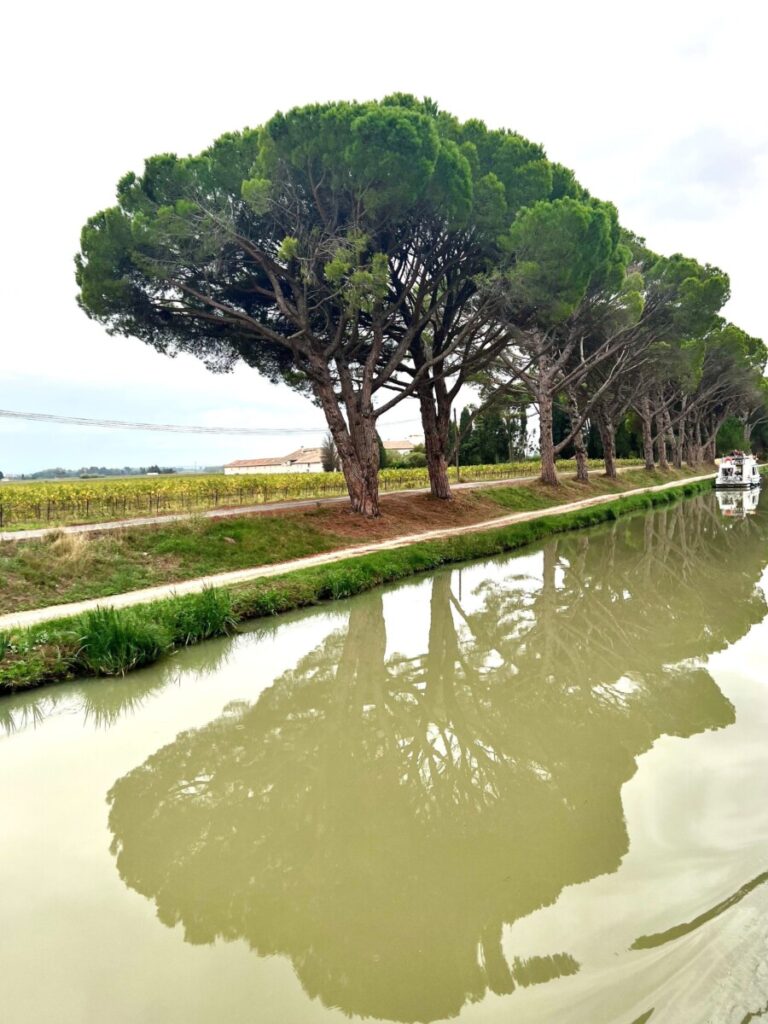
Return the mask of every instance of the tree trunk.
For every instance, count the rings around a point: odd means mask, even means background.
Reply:
[[[689,417],[687,423],[685,434],[685,458],[687,465],[691,468],[695,468],[699,465],[701,458],[701,438],[700,423],[698,419]]]
[[[346,461],[340,452],[343,471],[349,492],[353,511],[370,518],[378,517],[380,513],[378,472],[379,464],[379,454],[374,419],[365,416],[355,432],[357,436],[353,456]]]
[[[681,437],[678,435],[674,435],[673,466],[677,469],[682,469],[683,463],[683,443]]]
[[[442,363],[438,362],[431,371],[427,372],[417,389],[425,444],[425,453],[432,497],[449,501],[452,497],[448,475],[448,454],[450,439],[450,422],[452,401],[449,395],[445,380],[440,374]],[[423,368],[427,357],[421,339],[411,349],[416,370]],[[437,380],[433,374],[438,374]]]
[[[372,407],[358,391],[350,394],[345,402],[346,422],[326,366],[317,366],[313,378],[314,390],[321,404],[335,444],[350,498],[352,511],[372,518],[380,515],[378,486],[379,450]]]
[[[574,442],[576,469],[576,481],[583,483],[589,483],[589,476],[587,446],[584,440],[583,431],[581,427],[577,432]]]
[[[672,427],[668,411],[667,413],[667,424],[671,432],[673,447],[673,466],[677,469],[682,469],[683,459],[683,444],[685,433],[685,426],[686,418],[683,416],[676,432]]]
[[[666,436],[666,426],[664,412],[663,398],[659,394],[657,409],[655,415],[655,423],[657,439],[658,462],[660,470],[667,471],[669,467],[667,451]]]
[[[611,479],[617,479],[615,436],[615,426],[608,416],[600,412],[597,417],[598,426],[603,446],[605,470],[605,476]]]
[[[702,436],[701,421],[699,417],[697,417],[696,421],[694,437],[696,449],[695,452],[696,464],[699,465],[703,459],[703,445]]]
[[[447,455],[449,414],[444,417],[437,412],[431,388],[419,389],[420,409],[425,441],[425,448],[431,493],[433,497],[444,500],[453,499],[448,476]],[[441,429],[443,419],[445,419],[445,429]]]
[[[716,442],[719,431],[725,421],[726,417],[721,417],[717,420],[712,415],[709,419],[708,426],[702,439],[702,449],[701,456],[703,461],[708,464],[714,464],[716,456]]]
[[[641,415],[644,459],[645,463],[645,469],[652,472],[655,468],[653,446],[652,423],[652,417],[649,398],[646,395],[641,402]]]
[[[430,445],[427,441],[425,433],[425,448],[431,495],[436,498],[443,500],[452,500],[452,494],[448,474],[447,462],[443,451]]]
[[[542,385],[539,389],[538,397],[539,412],[541,473],[540,478],[543,483],[553,486],[557,486],[559,482],[556,468],[553,435],[553,406],[552,397],[546,385]]]
[[[578,482],[588,483],[589,479],[587,446],[585,434],[585,423],[576,429],[573,440],[576,466],[576,478]],[[568,413],[572,430],[579,421],[581,415],[575,392],[570,388],[567,393],[568,401]]]

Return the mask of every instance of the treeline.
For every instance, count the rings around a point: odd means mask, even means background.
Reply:
[[[449,429],[449,449],[455,457],[458,444],[458,463],[463,466],[474,465],[504,464],[524,460],[528,453],[528,419],[526,406],[507,405],[502,408],[480,408],[473,406],[463,408],[457,427],[452,422]]]
[[[165,474],[174,474],[178,470],[173,467],[162,467],[155,465],[146,467],[116,467],[93,466],[70,470],[59,467],[45,469],[27,474],[20,474],[18,479],[25,480],[64,479],[85,479],[103,477],[114,477],[143,475],[148,473]]]
[[[511,406],[502,412],[495,408],[481,409],[470,407],[463,409],[459,423],[459,462],[461,466],[502,464],[522,460],[529,454],[535,434],[535,426],[529,438],[527,408]],[[742,417],[729,416],[718,430],[716,444],[716,454],[752,447],[753,451],[762,456],[768,451],[768,419],[764,420],[752,430],[747,439],[747,425]],[[618,459],[643,458],[643,434],[641,417],[630,411],[619,423],[615,432],[615,454]],[[573,442],[568,440],[570,432],[570,421],[566,412],[556,405],[553,411],[552,435],[554,444],[559,448],[563,458],[572,459],[575,454]],[[597,423],[593,419],[585,425],[585,438],[587,457],[591,460],[604,459],[603,443]],[[456,431],[452,424],[449,436],[451,449],[455,455]]]
[[[572,450],[581,480],[588,479],[587,455],[600,443],[607,476],[614,476],[623,431],[631,424],[647,467],[707,463],[715,456],[717,435],[729,418],[738,417],[745,446],[768,419],[764,344],[721,316],[731,287],[724,271],[680,254],[661,256],[619,223],[615,207],[590,195],[570,170],[548,159],[542,147],[509,130],[490,130],[479,120],[460,121],[428,101],[397,93],[379,102],[314,105],[275,115],[264,127],[224,135],[197,157],[162,155],[148,159],[141,175],[129,173],[118,183],[117,205],[92,217],[83,229],[76,269],[82,309],[113,331],[136,336],[166,354],[188,351],[219,372],[241,360],[269,378],[306,393],[323,409],[355,511],[378,514],[378,418],[409,396],[419,401],[432,494],[450,497],[447,469],[458,444],[471,460],[518,445],[503,410],[536,406],[543,481],[557,484],[556,458]],[[468,384],[477,390],[479,405],[456,430],[452,421],[458,393]]]

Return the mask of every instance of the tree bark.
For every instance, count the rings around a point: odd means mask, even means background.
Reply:
[[[683,444],[679,435],[674,435],[673,466],[677,469],[682,469],[683,463]]]
[[[613,423],[607,415],[603,413],[598,413],[597,420],[604,451],[605,476],[611,479],[617,479],[615,436],[615,427]]]
[[[353,512],[372,518],[380,515],[378,486],[379,452],[372,406],[362,393],[356,392],[348,395],[344,403],[349,427],[345,420],[327,368],[318,365],[313,376],[314,389],[322,407],[335,444],[350,498]]]
[[[355,431],[355,443],[352,447],[354,452],[345,465],[345,458],[341,456],[342,468],[349,491],[353,511],[370,518],[374,518],[380,516],[378,470],[379,466],[379,455],[374,418],[367,416],[362,418]]]
[[[691,468],[695,468],[698,464],[700,460],[699,447],[699,443],[697,439],[697,422],[694,414],[690,414],[686,417],[684,429],[681,427],[681,432],[683,448],[683,452],[686,464]]]
[[[684,436],[684,446],[685,460],[689,468],[695,468],[697,463],[696,456],[695,429],[693,423],[689,419]]]
[[[428,371],[416,391],[419,402],[425,441],[425,450],[431,493],[433,497],[443,500],[450,500],[452,496],[448,474],[448,455],[450,440],[450,424],[452,401],[445,379],[441,374],[443,362],[437,362],[432,370]],[[410,347],[416,371],[423,369],[427,356],[421,338]]]
[[[693,421],[689,426],[689,438],[688,463],[692,468],[698,467],[702,461],[702,452],[703,446],[702,442],[701,423],[699,416],[696,416]]]
[[[657,439],[658,462],[660,470],[667,471],[669,467],[667,451],[666,434],[665,410],[662,396],[659,393],[655,417],[655,423]]]
[[[539,387],[538,400],[539,411],[541,474],[540,478],[543,483],[553,486],[557,486],[559,482],[555,461],[553,434],[553,400],[548,388],[545,384]]]
[[[586,423],[582,423],[575,433],[573,439],[576,467],[576,480],[587,484],[589,480],[587,445],[585,434]],[[570,388],[567,393],[568,401],[568,413],[572,428],[580,420],[580,412],[575,392]]]
[[[671,419],[667,410],[666,417],[667,427],[670,430],[673,444],[673,466],[677,469],[682,469],[683,457],[683,441],[685,433],[686,416],[681,417],[677,432],[671,425]]]
[[[431,387],[427,387],[418,391],[425,442],[425,448],[431,493],[433,497],[444,500],[452,500],[452,495],[448,475],[447,450],[449,431],[449,416],[440,415],[444,410],[436,410]],[[443,426],[442,419],[446,421]]]
[[[716,444],[719,431],[725,421],[726,416],[722,416],[716,420],[714,416],[710,416],[707,429],[702,440],[702,448],[701,457],[704,462],[710,464],[714,464],[716,456]]]
[[[652,423],[652,417],[649,399],[647,395],[641,401],[640,417],[642,424],[643,448],[645,467],[646,471],[653,471],[655,468],[653,446]]]

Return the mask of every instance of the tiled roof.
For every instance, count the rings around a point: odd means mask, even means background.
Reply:
[[[266,458],[236,460],[227,464],[224,468],[246,468],[250,467],[287,466],[295,463],[306,464],[320,463],[322,459],[322,451],[319,447],[309,449],[299,449],[285,456]]]
[[[227,464],[224,468],[264,467],[262,466],[283,465],[286,461],[285,457],[275,457],[271,458],[247,459],[236,460]]]
[[[389,440],[383,442],[384,450],[392,450],[411,449],[415,447],[414,441],[406,440]]]
[[[300,462],[301,463],[319,463],[322,459],[322,450],[319,448],[313,448],[309,449],[300,449],[295,451],[284,457],[281,461],[288,463]]]

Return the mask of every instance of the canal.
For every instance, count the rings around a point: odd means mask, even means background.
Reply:
[[[349,1019],[493,1024],[744,1024],[768,1013],[768,504],[707,494],[665,509],[555,538],[513,556],[453,568],[329,606],[262,622],[237,637],[203,644],[123,679],[77,682],[0,700],[0,951],[3,1024],[155,1024],[340,1024]]]

